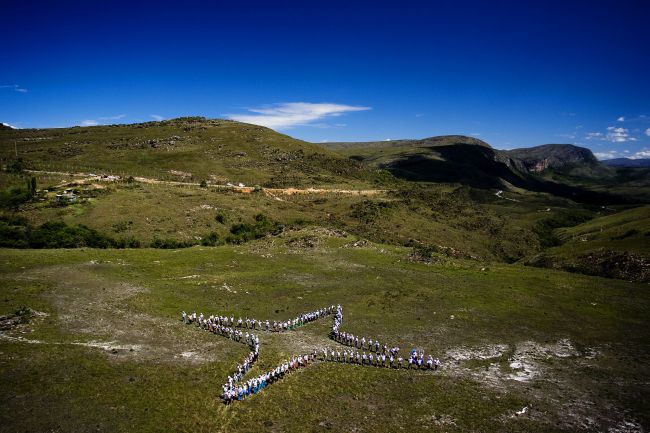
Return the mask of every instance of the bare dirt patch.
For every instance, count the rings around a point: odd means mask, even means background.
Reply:
[[[79,345],[108,352],[117,359],[121,358],[139,361],[174,362],[188,362],[192,363],[214,361],[224,358],[226,353],[231,350],[237,350],[236,345],[228,345],[228,341],[216,338],[211,334],[195,332],[175,321],[138,312],[131,306],[130,301],[138,295],[149,292],[148,288],[135,286],[127,283],[109,280],[96,271],[104,267],[118,265],[92,262],[72,267],[61,266],[42,268],[20,276],[25,279],[49,280],[51,287],[46,296],[55,308],[57,321],[62,331],[72,337],[71,341],[59,342],[23,341],[28,343],[65,344]]]

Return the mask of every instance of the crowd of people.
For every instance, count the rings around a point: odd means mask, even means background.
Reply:
[[[351,351],[344,350],[343,352],[324,349],[321,352],[320,360],[330,362],[336,362],[366,366],[393,368],[402,369],[400,368],[437,370],[441,364],[440,360],[429,355],[425,360],[424,353],[415,351],[406,359],[400,356],[396,356],[392,354],[386,355],[387,354],[369,352],[369,353],[350,350]]]
[[[243,319],[240,316],[236,321],[234,316],[229,316],[212,315],[206,319],[202,313],[197,316],[196,311],[188,315],[184,310],[182,313],[182,320],[186,323],[191,323],[195,322],[202,327],[204,321],[209,320],[211,323],[232,328],[240,328],[273,332],[283,332],[293,330],[300,326],[327,316],[331,314],[335,311],[335,307],[332,305],[314,311],[302,314],[296,318],[285,321],[275,321],[252,319],[247,317]]]
[[[188,315],[184,310],[181,315],[182,321],[187,324],[193,324],[215,334],[248,345],[251,350],[249,354],[222,386],[222,397],[225,404],[244,399],[260,391],[270,384],[282,379],[286,374],[317,361],[343,363],[377,367],[437,370],[441,364],[440,360],[429,355],[425,358],[424,352],[413,349],[408,357],[399,356],[399,346],[389,347],[375,339],[356,336],[350,333],[339,331],[343,318],[342,305],[332,306],[302,314],[294,319],[283,321],[267,321],[245,318],[246,319],[215,315],[205,317],[202,313],[197,316],[196,311]],[[319,357],[316,349],[310,354],[295,356],[271,370],[244,381],[244,377],[258,359],[260,350],[259,336],[255,334],[241,329],[274,332],[284,332],[333,314],[332,330],[330,336],[336,342],[359,350],[348,349],[342,352],[322,349]]]
[[[257,346],[259,346],[259,337],[255,334],[242,331],[234,328],[221,321],[215,316],[211,315],[206,319],[202,313],[197,317],[195,312],[189,315],[188,316],[184,310],[181,315],[182,321],[187,324],[194,324],[215,334],[229,338],[235,341],[249,345],[253,349]]]
[[[234,380],[229,377],[229,381],[223,385],[223,390],[222,397],[225,404],[229,404],[236,400],[240,401],[253,394],[255,394],[269,385],[280,380],[290,373],[300,368],[307,366],[316,360],[316,354],[310,354],[295,356],[279,365],[273,369],[239,384]]]
[[[442,365],[438,358],[434,358],[430,355],[425,359],[424,352],[413,349],[409,357],[405,359],[399,355],[399,346],[389,347],[385,344],[371,338],[359,337],[352,334],[340,331],[340,327],[343,319],[343,311],[341,305],[337,305],[333,319],[331,338],[341,344],[353,347],[357,349],[368,350],[369,354],[353,350],[341,352],[328,351],[324,348],[322,359],[328,361],[332,361],[372,366],[396,368],[408,367],[406,368],[432,369],[436,370]]]

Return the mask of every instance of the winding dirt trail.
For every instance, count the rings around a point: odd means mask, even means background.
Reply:
[[[290,187],[291,188],[263,188],[262,190],[265,194],[278,200],[282,201],[277,195],[321,194],[341,194],[348,195],[369,196],[387,193],[387,190],[373,189],[358,190],[348,189],[341,189],[311,188],[302,189]],[[88,173],[78,173],[38,170],[25,170],[31,173],[70,176],[77,178],[74,182],[81,182],[85,183],[94,182],[100,182],[106,179],[99,175],[92,175]],[[147,177],[133,176],[134,181],[149,184],[156,184],[176,186],[194,186],[199,187],[201,183],[195,182],[189,182],[162,180]],[[255,187],[231,185],[222,185],[208,184],[208,188],[234,191],[244,193],[251,193],[255,191]],[[121,180],[122,178],[117,177],[107,181],[117,180]]]

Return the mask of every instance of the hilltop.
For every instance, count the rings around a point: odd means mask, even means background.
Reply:
[[[639,195],[629,196],[609,194],[607,188],[594,183],[613,180],[617,173],[599,162],[589,149],[565,144],[551,144],[528,148],[508,150],[498,150],[481,140],[472,137],[453,135],[414,140],[397,140],[393,142],[329,143],[327,147],[343,155],[377,168],[386,169],[397,177],[412,181],[460,183],[479,188],[506,188],[515,187],[538,192],[546,192],[586,203],[609,204],[639,200]],[[625,179],[617,178],[616,183],[623,184]]]
[[[600,163],[589,149],[568,144],[548,144],[529,148],[522,148],[500,151],[501,154],[516,161],[523,163],[523,166],[527,171],[535,173],[541,173],[549,169],[563,169],[570,166],[581,165],[587,165],[596,167],[600,166]]]
[[[357,162],[347,159],[319,146],[292,138],[263,127],[231,121],[198,117],[186,117],[170,120],[137,124],[47,129],[0,130],[0,161],[9,165],[14,158],[14,142],[25,167],[30,169],[69,172],[97,172],[135,176],[151,176],[159,179],[204,181],[216,183],[232,182],[266,186],[335,185],[376,181],[377,177]]]

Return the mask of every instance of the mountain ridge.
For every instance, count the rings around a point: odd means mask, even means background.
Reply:
[[[603,160],[602,163],[610,167],[633,168],[650,168],[650,158],[637,159],[625,158],[613,158],[615,159]]]

